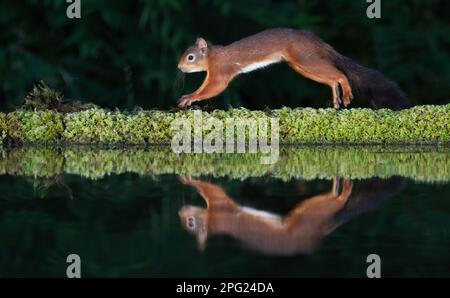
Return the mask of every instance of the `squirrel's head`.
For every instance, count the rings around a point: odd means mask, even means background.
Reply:
[[[181,57],[179,62],[178,67],[182,72],[186,73],[206,71],[207,69],[207,61],[206,56],[208,52],[208,46],[206,41],[202,38],[197,38],[196,43],[185,51]]]

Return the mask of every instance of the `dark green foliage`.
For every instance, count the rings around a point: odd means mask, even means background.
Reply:
[[[176,0],[164,1],[146,0],[132,1],[108,0],[82,0],[82,18],[70,20],[66,16],[67,2],[58,0],[0,1],[0,47],[0,109],[13,110],[37,81],[44,80],[65,93],[69,98],[92,99],[100,106],[132,109],[136,106],[165,109],[174,106],[181,94],[190,92],[200,84],[201,75],[188,75],[184,89],[180,90],[176,67],[179,56],[200,35],[214,43],[225,44],[270,27],[284,26],[312,30],[342,53],[365,65],[378,69],[400,84],[415,104],[440,104],[449,102],[450,78],[450,25],[448,21],[449,2],[444,0],[382,1],[382,20],[371,20],[366,17],[367,1],[350,1],[346,0],[320,1],[231,0],[195,1]],[[327,107],[331,105],[330,89],[300,77],[286,66],[274,66],[271,70],[261,71],[235,80],[225,93],[211,103],[217,107],[244,106],[251,109],[278,108],[284,105],[292,107],[302,106]],[[352,106],[363,104],[356,99]]]

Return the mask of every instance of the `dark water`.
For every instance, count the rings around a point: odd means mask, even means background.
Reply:
[[[83,149],[75,152],[64,150],[22,150],[2,153],[0,183],[0,276],[66,276],[66,257],[70,254],[79,254],[82,264],[82,276],[114,277],[119,276],[184,277],[366,277],[366,256],[374,253],[380,255],[382,276],[418,277],[423,276],[450,277],[450,190],[449,155],[446,149],[407,150],[373,149],[353,152],[350,159],[343,154],[353,149],[327,149],[316,156],[321,149],[309,148],[307,152],[283,153],[279,165],[264,172],[245,160],[202,160],[203,171],[169,159],[167,153],[160,156],[144,150],[134,160],[122,151],[99,151]],[[187,164],[190,157],[182,156]]]

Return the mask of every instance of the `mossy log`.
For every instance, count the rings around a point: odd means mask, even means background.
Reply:
[[[269,111],[251,111],[243,108],[208,112],[200,112],[204,120],[213,117],[223,120],[230,119],[251,119],[268,121],[270,117],[276,117],[279,121],[279,143],[284,144],[450,144],[450,104],[440,106],[418,106],[402,111],[362,109],[345,109],[337,111],[333,109],[285,108]],[[6,114],[0,113],[0,140],[9,144],[114,144],[137,145],[170,144],[175,131],[170,128],[173,120],[185,117],[193,122],[194,110],[184,110],[176,112],[168,112],[152,110],[148,111],[141,110],[134,112],[106,111],[97,107],[82,111],[67,113],[56,112],[51,110],[37,111],[17,111]],[[202,133],[207,133],[206,127]]]

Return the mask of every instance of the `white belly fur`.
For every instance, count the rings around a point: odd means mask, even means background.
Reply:
[[[241,73],[247,73],[255,70],[261,68],[268,66],[268,65],[280,62],[282,59],[282,57],[280,56],[278,57],[271,57],[266,60],[261,61],[253,63],[250,64],[245,66],[241,69]]]
[[[281,216],[269,212],[263,211],[248,207],[240,207],[241,211],[242,211],[247,214],[255,216],[261,218],[279,223],[283,222]]]

